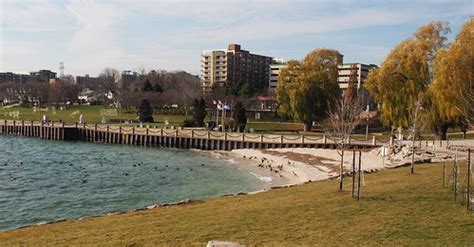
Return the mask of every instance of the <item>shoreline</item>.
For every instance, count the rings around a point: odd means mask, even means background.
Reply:
[[[339,172],[340,157],[336,150],[328,149],[296,148],[283,148],[279,149],[240,149],[229,151],[212,151],[194,150],[198,152],[205,152],[213,156],[217,159],[224,159],[228,161],[230,165],[237,169],[244,170],[248,172],[266,184],[263,189],[246,192],[239,192],[215,196],[199,199],[186,199],[170,203],[158,204],[154,204],[126,211],[118,211],[69,219],[61,219],[20,226],[3,230],[0,230],[0,232],[7,232],[19,229],[68,221],[75,221],[92,218],[123,214],[158,208],[182,205],[187,204],[199,203],[212,198],[218,198],[232,196],[255,194],[275,189],[292,187],[312,182],[338,178]],[[383,157],[380,156],[380,148],[376,148],[371,150],[362,152],[362,167],[364,173],[369,173],[384,169],[388,169],[400,167],[410,164],[411,160],[404,157],[405,154],[401,151],[393,156],[390,160],[383,161]],[[350,173],[352,152],[346,151],[344,157],[344,163],[345,177]],[[449,153],[442,156],[434,157],[435,162],[450,161],[454,159]],[[417,163],[426,160],[423,154],[415,155]],[[432,158],[427,161],[431,162]]]

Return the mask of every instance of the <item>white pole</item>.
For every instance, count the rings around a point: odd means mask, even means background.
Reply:
[[[226,105],[225,101],[224,104],[222,106],[222,130],[225,131],[224,123],[225,111],[225,103]]]
[[[218,125],[219,119],[219,111],[218,104],[216,104],[216,125]]]

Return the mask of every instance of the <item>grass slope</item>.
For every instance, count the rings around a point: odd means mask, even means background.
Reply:
[[[325,243],[351,245],[369,244],[414,245],[468,245],[474,243],[474,214],[467,212],[465,206],[454,202],[452,195],[447,188],[442,188],[441,164],[426,164],[417,166],[417,174],[411,175],[408,168],[383,171],[365,176],[366,185],[360,202],[352,200],[349,192],[337,193],[338,181],[321,181],[290,188],[278,189],[252,195],[223,197],[185,205],[167,207],[112,216],[91,218],[14,230],[0,233],[0,245],[45,245],[82,244],[129,245],[166,244],[175,245],[204,244],[213,239],[234,241],[250,245],[297,245]],[[350,187],[350,181],[346,180],[346,188]]]

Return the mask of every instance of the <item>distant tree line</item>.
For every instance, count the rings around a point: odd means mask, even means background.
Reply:
[[[78,101],[78,93],[81,88],[74,84],[71,77],[66,77],[61,80],[57,80],[56,82],[51,84],[40,82],[29,82],[22,84],[18,84],[13,82],[1,83],[0,86],[0,98],[8,102],[14,103],[18,102],[25,105],[39,104],[44,103],[49,103],[52,105],[62,105],[68,103],[74,103]]]
[[[183,71],[169,72],[162,70],[157,71],[153,70],[149,72],[142,70],[135,79],[126,88],[121,88],[117,81],[119,74],[118,70],[111,68],[105,68],[94,82],[87,85],[76,85],[72,76],[67,76],[63,78],[59,78],[56,82],[51,84],[36,82],[28,82],[23,84],[19,84],[11,82],[0,84],[0,98],[9,101],[27,104],[35,102],[59,105],[67,102],[74,103],[78,103],[78,94],[86,88],[94,91],[98,98],[99,103],[108,104],[119,102],[123,108],[127,108],[136,109],[140,104],[142,99],[146,99],[153,108],[160,108],[165,109],[175,105],[179,107],[189,107],[193,104],[193,99],[201,97],[200,81],[198,77]],[[104,95],[110,91],[116,97],[114,101],[108,100]]]
[[[153,71],[148,72],[142,71],[135,80],[130,83],[131,84],[124,88],[115,88],[119,103],[125,108],[132,108],[138,106],[143,99],[147,99],[153,108],[166,108],[176,104],[180,108],[185,107],[189,107],[193,104],[193,99],[201,97],[202,91],[200,85],[200,78],[183,71],[172,72],[151,70]],[[111,78],[110,73],[102,73],[100,77]]]

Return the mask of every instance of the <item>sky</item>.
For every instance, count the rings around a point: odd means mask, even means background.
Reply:
[[[65,74],[97,76],[106,66],[122,70],[162,69],[170,71],[183,70],[198,75],[200,71],[200,56],[203,50],[226,48],[229,43],[241,44],[242,48],[253,53],[286,59],[301,59],[312,50],[318,48],[329,48],[339,50],[344,56],[344,62],[349,63],[355,62],[380,64],[389,51],[399,42],[410,37],[417,28],[431,21],[440,20],[448,22],[452,32],[448,38],[453,38],[460,28],[474,13],[474,0],[365,0],[149,0],[81,0],[77,1],[41,0],[0,0],[0,72],[26,73],[41,69],[59,70],[59,63],[64,62]]]

